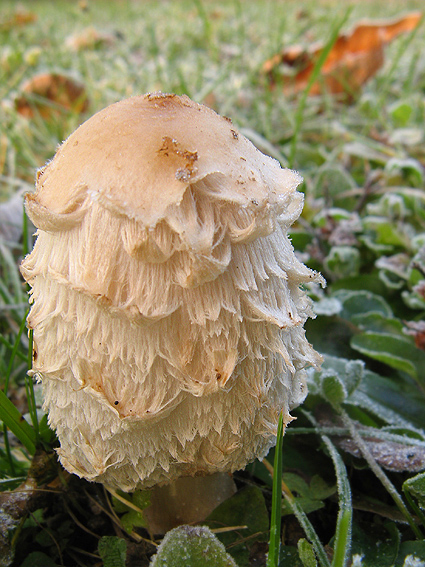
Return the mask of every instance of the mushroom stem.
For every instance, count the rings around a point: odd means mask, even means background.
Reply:
[[[236,487],[231,474],[226,473],[217,473],[212,475],[192,477],[181,477],[169,484],[161,486],[156,486],[152,489],[150,506],[144,510],[151,533],[161,535],[179,525],[197,523],[203,521],[217,506],[236,492]]]

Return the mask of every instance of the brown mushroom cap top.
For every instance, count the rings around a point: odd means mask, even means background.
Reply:
[[[107,207],[141,221],[146,227],[153,226],[166,216],[167,207],[180,203],[187,186],[213,174],[227,178],[225,183],[217,183],[222,198],[244,206],[279,205],[293,192],[301,180],[298,174],[281,168],[277,161],[263,154],[232,125],[231,121],[220,116],[212,110],[183,96],[156,93],[123,100],[104,109],[85,122],[62,144],[53,160],[39,172],[36,201],[53,213],[70,213],[80,195],[89,193],[92,200],[99,200]],[[31,215],[31,197],[27,206]]]

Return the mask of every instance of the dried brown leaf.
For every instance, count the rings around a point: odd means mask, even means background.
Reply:
[[[409,335],[414,337],[416,347],[420,349],[425,350],[425,321],[406,321],[405,323],[406,327],[405,332]]]
[[[18,8],[14,13],[4,19],[0,20],[0,31],[9,31],[15,28],[24,26],[34,22],[37,20],[37,15],[33,12]]]
[[[52,117],[52,115],[65,110],[75,113],[84,113],[88,108],[89,102],[84,85],[70,78],[60,74],[52,73],[47,73],[36,75],[22,86],[21,94],[15,101],[15,105],[17,110],[20,114],[32,119],[37,112],[45,119]]]
[[[365,21],[358,23],[351,33],[340,35],[329,53],[321,70],[321,78],[313,84],[309,95],[319,95],[323,90],[336,94],[351,94],[359,90],[362,85],[370,78],[374,76],[384,62],[384,47],[402,33],[411,32],[418,26],[423,14],[419,12],[412,12],[403,17],[390,21],[373,22]],[[288,73],[283,75],[284,82],[283,89],[286,94],[294,94],[305,89],[317,60],[320,56],[323,48],[323,44],[316,44],[307,50],[300,46],[290,46],[264,63],[263,70],[267,75],[272,86],[276,83],[276,69],[282,65],[291,68],[295,71],[295,75]]]
[[[414,472],[418,472],[424,470],[425,466],[425,450],[422,446],[406,445],[399,443],[372,437],[365,437],[364,440],[370,452],[379,465],[388,470],[395,472],[401,472],[405,471]],[[362,458],[361,452],[354,441],[349,438],[339,438],[334,441],[336,445],[356,457]],[[359,429],[365,429],[359,426]]]
[[[365,426],[358,422],[355,422],[357,428],[362,434],[362,438],[368,449],[378,464],[387,470],[395,472],[401,472],[405,471],[414,472],[418,472],[425,469],[425,450],[422,446],[387,440],[377,437],[377,430],[372,427]],[[361,451],[353,439],[348,435],[342,435],[340,436],[331,436],[333,443],[338,447],[358,458],[362,458]],[[319,426],[326,427],[339,427],[344,428],[343,421],[336,416],[329,417],[323,408],[319,408],[316,418]]]

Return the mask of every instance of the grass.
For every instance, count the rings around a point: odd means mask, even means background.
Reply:
[[[226,115],[262,150],[303,173],[305,205],[302,217],[291,231],[292,242],[306,264],[323,272],[329,284],[326,290],[309,289],[319,317],[307,324],[307,337],[324,356],[323,371],[308,371],[309,395],[303,407],[292,412],[297,418],[264,463],[256,462],[235,475],[238,488],[234,503],[218,511],[214,521],[243,529],[217,534],[240,567],[251,565],[290,567],[328,566],[397,567],[425,563],[424,485],[425,453],[424,409],[425,221],[424,173],[425,102],[424,26],[387,46],[384,67],[347,104],[330,94],[311,98],[307,89],[297,97],[284,96],[279,85],[270,89],[261,65],[287,45],[312,43],[320,38],[329,49],[340,29],[347,30],[361,17],[388,17],[423,7],[420,1],[311,2],[277,1],[115,1],[70,2],[24,1],[19,4],[37,18],[24,26],[9,25],[17,6],[4,0],[0,7],[0,201],[7,201],[17,190],[32,187],[35,172],[82,120],[107,105],[128,96],[157,90],[186,94]],[[42,413],[39,387],[26,377],[31,341],[23,331],[28,297],[17,268],[20,258],[32,247],[30,231],[25,228],[20,242],[0,242],[0,417],[4,432],[0,449],[0,554],[4,565],[115,565],[147,565],[156,548],[144,527],[142,495],[133,494],[126,503],[97,486],[68,475],[58,465],[54,456],[55,439]],[[41,72],[64,73],[83,84],[91,104],[85,115],[63,111],[54,102],[49,120],[37,113],[31,120],[16,113],[14,102],[24,81]],[[66,39],[91,26],[108,37],[105,42],[74,52]],[[270,554],[266,559],[270,529]]]

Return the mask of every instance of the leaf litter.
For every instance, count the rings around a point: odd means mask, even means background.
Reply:
[[[358,92],[361,86],[378,72],[384,63],[384,47],[401,34],[411,32],[416,29],[422,18],[422,12],[411,12],[405,16],[389,21],[363,21],[358,23],[351,32],[339,35],[321,69],[321,79],[314,83],[309,92],[309,96],[316,96],[326,91],[335,94],[345,94],[349,96],[353,93]],[[301,46],[290,46],[264,63],[263,69],[269,80],[271,86],[275,86],[280,71],[279,83],[283,83],[283,90],[285,94],[295,94],[305,90],[314,68],[315,63],[323,50],[323,45],[319,43],[308,48]]]

